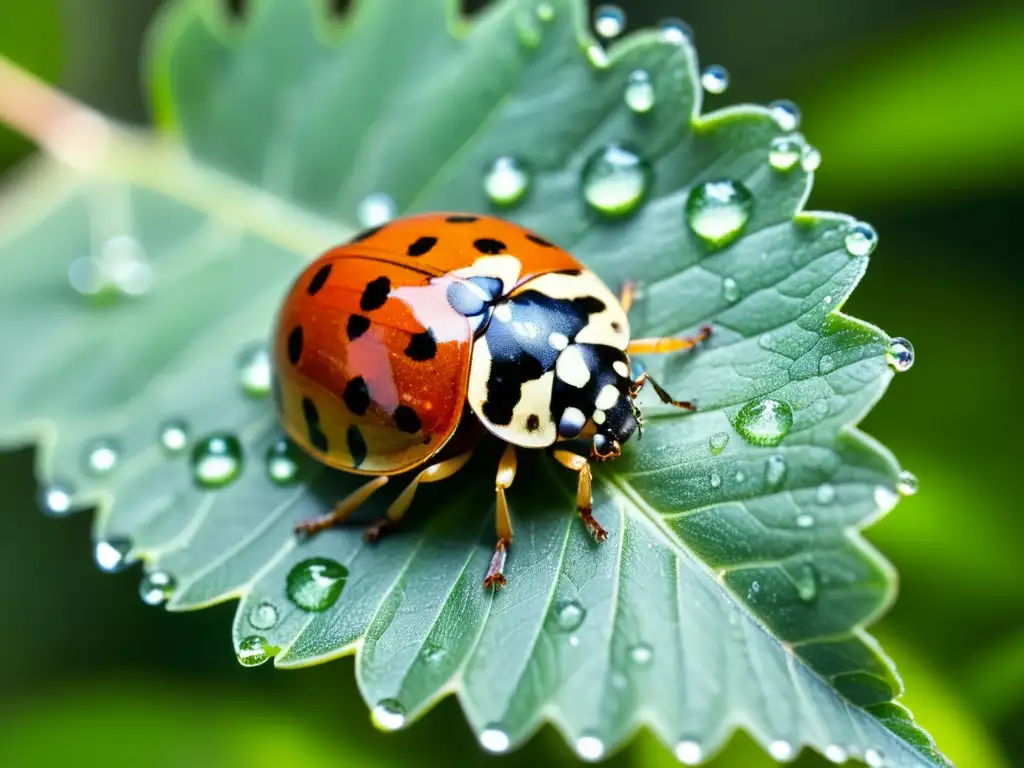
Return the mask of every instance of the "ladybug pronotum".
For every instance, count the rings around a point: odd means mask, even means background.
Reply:
[[[570,254],[528,230],[496,218],[466,214],[430,214],[407,217],[363,233],[312,262],[292,286],[278,315],[274,342],[275,396],[281,422],[289,437],[318,461],[344,471],[373,477],[323,517],[301,523],[296,531],[307,535],[341,522],[393,475],[421,469],[365,537],[372,541],[398,522],[409,507],[419,484],[449,478],[465,465],[486,430],[506,444],[496,475],[496,548],[483,584],[500,587],[513,530],[505,494],[516,473],[516,448],[551,449],[554,459],[578,475],[577,507],[582,521],[599,541],[608,535],[592,514],[590,462],[614,459],[642,422],[635,398],[649,382],[663,402],[693,411],[693,404],[675,400],[646,374],[631,378],[629,354],[673,352],[690,348],[709,334],[707,327],[696,337],[631,340],[627,315],[633,293],[627,284],[619,298]],[[589,456],[565,449],[589,441]]]

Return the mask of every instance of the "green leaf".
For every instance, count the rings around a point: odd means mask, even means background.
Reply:
[[[181,611],[239,598],[233,637],[242,662],[297,667],[356,652],[357,680],[381,727],[402,726],[454,692],[486,748],[520,745],[545,721],[554,722],[581,755],[591,759],[616,749],[645,725],[687,760],[711,753],[741,724],[779,760],[808,745],[837,760],[848,754],[893,766],[945,765],[931,741],[895,702],[901,687],[891,664],[863,629],[894,597],[893,572],[857,531],[894,506],[899,468],[889,453],[853,428],[890,381],[885,334],[837,312],[868,265],[844,246],[855,222],[839,215],[799,213],[811,185],[809,174],[770,168],[767,148],[780,131],[764,108],[739,107],[701,118],[693,49],[642,32],[613,47],[608,63],[584,31],[584,6],[578,0],[499,2],[470,23],[456,19],[453,2],[363,1],[345,26],[326,16],[321,3],[262,0],[240,21],[229,21],[210,2],[174,2],[154,33],[150,68],[161,139],[94,132],[104,151],[75,154],[76,169],[42,163],[11,187],[0,229],[0,308],[18,343],[0,349],[9,394],[0,404],[0,430],[13,442],[37,438],[52,513],[68,498],[97,505],[97,561],[114,570],[133,558],[147,562],[143,596]],[[401,211],[464,210],[503,213],[570,249],[614,287],[630,277],[644,284],[631,318],[636,336],[684,333],[711,321],[714,337],[697,352],[643,361],[671,393],[700,400],[700,413],[685,416],[645,398],[647,429],[619,460],[596,469],[594,512],[612,535],[595,544],[575,517],[574,479],[542,454],[524,456],[510,498],[516,529],[505,590],[492,595],[480,586],[493,545],[493,457],[485,456],[454,480],[422,488],[401,532],[371,547],[354,528],[335,529],[299,543],[291,531],[361,482],[299,459],[287,482],[270,480],[266,455],[279,441],[259,352],[284,289],[310,257],[355,233],[363,200],[385,192]],[[633,215],[602,216],[586,208],[580,175],[612,143],[631,147],[652,167],[652,179]],[[743,236],[707,246],[686,223],[687,198],[697,185],[723,180],[743,184],[752,194]],[[514,156],[533,177],[519,205],[499,211],[484,193],[485,172],[499,156]],[[194,465],[212,436],[243,451],[199,468],[222,481],[214,491],[196,482]],[[631,71],[649,72],[655,106],[636,114],[623,101]],[[159,439],[168,420],[187,433],[194,452],[169,450]],[[389,498],[382,492],[366,506],[379,515]],[[300,578],[313,559],[319,579]],[[696,228],[722,230],[713,215]]]

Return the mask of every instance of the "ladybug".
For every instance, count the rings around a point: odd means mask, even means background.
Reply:
[[[573,256],[533,232],[497,218],[467,214],[434,214],[409,216],[362,233],[312,262],[292,285],[277,318],[273,347],[276,408],[284,430],[305,452],[329,467],[373,477],[326,515],[297,525],[297,533],[309,535],[342,521],[394,475],[420,469],[381,520],[366,529],[366,539],[375,540],[404,516],[419,484],[447,479],[465,466],[476,445],[488,431],[506,444],[496,475],[496,548],[483,584],[503,587],[505,558],[512,540],[512,526],[505,493],[516,473],[516,448],[551,449],[554,459],[578,475],[577,508],[582,521],[599,541],[608,535],[592,514],[590,462],[614,459],[643,422],[635,400],[647,382],[665,403],[693,411],[693,403],[675,400],[645,373],[631,378],[630,354],[674,352],[692,347],[709,335],[706,327],[696,337],[631,340],[627,314],[634,292],[629,283],[618,297]],[[589,456],[565,449],[574,442],[589,441]]]

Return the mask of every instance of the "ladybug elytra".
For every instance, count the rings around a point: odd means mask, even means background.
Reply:
[[[344,471],[374,477],[324,516],[300,524],[297,530],[307,535],[341,522],[393,475],[420,468],[413,480],[365,535],[370,541],[398,522],[411,504],[417,485],[450,477],[466,464],[484,429],[506,443],[496,477],[497,543],[484,586],[505,585],[504,566],[513,531],[505,493],[516,475],[516,448],[550,448],[557,462],[578,473],[577,512],[599,541],[608,535],[591,514],[591,461],[614,459],[642,422],[635,398],[649,382],[663,402],[693,411],[693,404],[675,400],[646,374],[631,378],[629,354],[674,352],[692,347],[710,333],[706,327],[697,337],[631,340],[627,315],[634,291],[627,284],[619,298],[570,254],[528,230],[497,218],[467,214],[428,214],[407,217],[363,233],[312,262],[292,285],[278,316],[273,349],[276,403],[282,426],[291,439],[318,461]],[[589,441],[588,456],[565,449]]]

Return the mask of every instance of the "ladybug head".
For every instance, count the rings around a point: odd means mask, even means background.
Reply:
[[[621,454],[622,445],[631,438],[641,425],[640,415],[635,404],[629,372],[628,358],[618,349],[607,348],[615,358],[605,361],[600,370],[595,372],[595,379],[593,420],[595,431],[592,442],[591,457],[599,461],[615,458]]]

